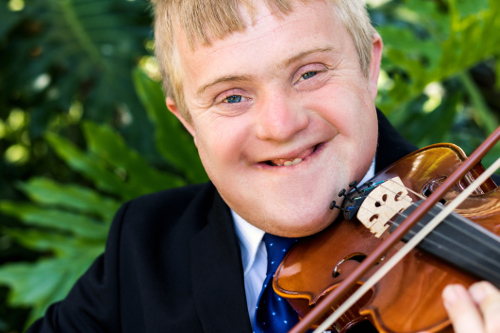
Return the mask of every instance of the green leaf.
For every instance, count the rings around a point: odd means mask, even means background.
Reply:
[[[390,58],[394,63],[403,64],[403,60],[401,56],[408,62],[413,62],[410,64],[403,67],[412,73],[417,72],[417,77],[422,76],[421,70],[428,71],[435,70],[439,64],[441,57],[441,44],[436,40],[430,39],[424,40],[417,38],[414,33],[409,30],[402,30],[401,28],[393,26],[386,26],[378,28],[378,30],[386,45],[386,56]],[[397,53],[391,53],[387,51],[394,49],[398,51]]]
[[[415,18],[412,22],[417,25],[422,25],[431,35],[433,39],[443,40],[448,38],[450,30],[450,17],[443,10],[439,8],[440,3],[435,1],[407,0],[406,6],[402,7],[410,12],[414,13]]]
[[[448,79],[457,73],[462,72],[480,61],[500,52],[500,35],[490,33],[500,28],[500,5],[493,0],[480,2],[474,10],[470,9],[475,6],[473,1],[450,1],[450,12],[446,13],[443,9],[438,7],[436,2],[422,4],[421,0],[408,0],[410,5],[401,10],[402,21],[409,20],[413,23],[405,25],[397,24],[387,24],[378,28],[384,39],[386,48],[383,61],[384,68],[394,76],[394,83],[393,88],[387,91],[381,91],[381,95],[378,99],[386,112],[391,113],[396,109],[403,111],[403,106],[419,96],[427,84]],[[441,16],[448,25],[446,29],[442,28],[443,23],[435,24],[430,23],[430,17],[437,21]],[[397,76],[402,74],[405,79],[400,81],[396,85]],[[439,30],[447,30],[443,35]],[[470,6],[469,10],[461,5]],[[421,27],[420,22],[427,22]],[[459,15],[459,11],[465,15]]]
[[[104,160],[115,168],[122,168],[127,174],[127,185],[138,195],[146,194],[169,188],[185,185],[185,182],[179,177],[172,174],[162,173],[155,169],[149,166],[147,162],[136,152],[127,147],[123,139],[107,126],[99,125],[89,122],[85,122],[83,128],[86,140],[90,151]]]
[[[8,7],[8,3],[4,1],[4,2],[0,3],[0,41],[4,40],[5,36],[13,26],[17,24],[23,17],[19,12],[15,12],[11,11]]]
[[[93,249],[99,249],[102,253],[104,250],[105,242],[102,240],[98,240],[78,239],[61,234],[57,234],[52,232],[48,232],[35,229],[19,229],[5,228],[4,226],[1,230],[3,234],[8,236],[18,243],[27,248],[41,252],[52,252],[57,257],[72,257],[79,256],[82,252],[87,251],[89,247]]]
[[[500,56],[497,56],[496,59],[495,70],[495,74],[497,78],[500,78]],[[497,90],[500,90],[500,79],[497,79],[496,82],[495,86]]]
[[[203,182],[208,180],[200,160],[191,136],[186,132],[178,120],[167,108],[165,102],[165,98],[160,83],[153,81],[144,73],[140,69],[135,69],[133,73],[133,78],[136,89],[140,99],[145,107],[151,120],[156,125],[156,130],[155,134],[157,147],[160,153],[180,170],[186,172],[187,178],[193,182]]]
[[[30,324],[35,320],[43,315],[46,309],[49,305],[62,299],[65,297],[75,282],[84,272],[96,257],[101,253],[102,249],[89,247],[82,251],[79,256],[41,260],[35,263],[13,263],[0,266],[0,284],[10,287],[10,292],[8,297],[8,301],[11,306],[32,306],[33,308],[26,325]]]
[[[476,0],[472,1],[468,0],[455,0],[450,3],[454,4],[457,11],[461,20],[467,16],[477,14],[481,11],[485,11],[489,9],[489,0]]]
[[[478,88],[468,73],[464,72],[458,74],[458,76],[464,85],[466,90],[469,94],[472,104],[475,109],[475,113],[477,118],[477,123],[484,129],[486,133],[492,133],[500,125],[498,120],[495,117],[484,100],[482,95]]]
[[[32,204],[7,201],[0,201],[0,211],[5,214],[15,217],[27,224],[47,228],[52,228],[73,233],[78,237],[100,240],[105,240],[107,236],[109,226],[96,221],[92,218],[68,212],[53,209],[41,208]]]
[[[93,213],[105,219],[105,221],[110,222],[121,204],[110,198],[101,195],[95,191],[89,189],[78,185],[64,185],[47,178],[32,177],[28,182],[18,184],[19,188],[34,202],[46,205],[52,205],[71,209],[88,214]]]
[[[76,100],[82,104],[85,111],[82,117],[98,122],[106,122],[112,117],[129,143],[136,148],[151,155],[155,150],[153,139],[150,135],[152,127],[134,89],[129,70],[134,67],[142,56],[150,55],[144,46],[144,41],[151,37],[151,16],[147,13],[148,7],[143,0],[129,1],[102,0],[98,1],[78,0],[9,1],[13,3],[24,3],[24,10],[14,13],[7,9],[8,0],[3,0],[0,9],[0,53],[2,57],[0,64],[0,76],[6,84],[2,86],[2,96],[13,96],[29,109],[33,108],[34,117],[44,121],[30,122],[30,135],[39,138],[51,122],[69,109],[72,102]],[[48,75],[50,81],[45,89],[35,88],[33,83],[39,78]]]
[[[88,156],[70,142],[52,133],[47,133],[46,138],[50,145],[61,158],[74,170],[81,173],[94,182],[99,189],[116,195],[125,200],[131,199],[137,196],[136,192],[130,188],[116,175],[106,170],[103,164],[94,157]]]
[[[483,159],[482,162],[486,169],[487,168],[497,160],[500,156],[500,142],[499,142],[489,151]],[[497,170],[496,174],[500,174],[498,170]]]

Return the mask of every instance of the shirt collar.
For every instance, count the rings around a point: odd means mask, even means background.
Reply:
[[[245,276],[246,275],[254,263],[257,251],[265,233],[264,231],[254,226],[246,221],[242,218],[235,212],[231,208],[231,212],[234,222],[237,236],[238,236],[241,253],[243,267]]]
[[[375,173],[375,158],[374,158],[370,167],[368,171],[358,185],[358,186],[363,184],[367,181],[374,177]]]

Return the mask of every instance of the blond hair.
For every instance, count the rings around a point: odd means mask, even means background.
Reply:
[[[222,39],[229,34],[238,31],[242,31],[247,27],[240,11],[241,6],[245,6],[251,15],[255,10],[252,0],[152,0],[155,7],[155,52],[159,65],[165,94],[173,99],[183,117],[190,123],[191,118],[186,105],[183,92],[179,58],[174,37],[174,28],[178,26],[184,33],[190,46],[194,48],[195,42],[200,42],[204,45],[210,45],[210,38]],[[371,53],[372,38],[376,32],[371,24],[365,7],[364,0],[325,0],[330,4],[353,38],[357,51],[361,68],[365,76],[368,78]],[[286,15],[293,11],[293,4],[297,2],[307,4],[317,0],[263,0],[278,15]]]

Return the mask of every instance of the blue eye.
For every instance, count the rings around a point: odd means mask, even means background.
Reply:
[[[224,102],[229,103],[240,103],[242,98],[242,96],[238,95],[232,95],[234,96],[230,96],[224,99]]]
[[[305,80],[310,78],[316,75],[317,73],[317,71],[311,71],[309,72],[308,72],[302,75],[301,78]]]

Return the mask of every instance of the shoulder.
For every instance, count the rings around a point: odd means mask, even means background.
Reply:
[[[418,149],[418,148],[403,137],[390,123],[381,111],[377,109],[378,126],[379,132],[377,149],[376,154],[376,173],[380,172],[381,170],[405,156]]]
[[[191,185],[170,189],[142,196],[127,202],[122,209],[126,209],[127,216],[133,215],[134,218],[152,218],[165,215],[168,211],[168,216],[173,217],[182,213],[193,205],[198,206],[203,205],[212,199],[215,192],[215,187],[210,183]]]
[[[500,174],[493,174],[491,177],[497,185],[498,186],[500,186]]]
[[[139,197],[124,204],[117,213],[111,227],[108,239],[108,247],[114,245],[122,248],[125,242],[131,241],[135,243],[139,242],[144,246],[149,246],[153,242],[159,242],[178,237],[191,237],[204,227],[207,223],[206,216],[213,204],[217,192],[214,186],[210,183],[191,185],[179,188],[170,189]]]

